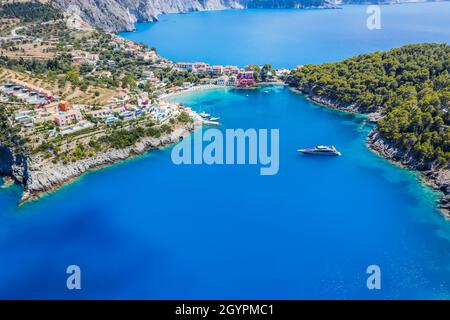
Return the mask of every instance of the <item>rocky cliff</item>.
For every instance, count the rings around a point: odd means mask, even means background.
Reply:
[[[10,177],[14,180],[21,184],[27,184],[28,178],[28,164],[27,157],[21,154],[17,154],[10,148],[0,145],[0,176],[5,176]]]

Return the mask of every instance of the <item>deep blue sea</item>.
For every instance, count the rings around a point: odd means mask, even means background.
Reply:
[[[187,94],[172,99],[222,118],[220,130],[228,128],[274,128],[280,130],[280,170],[276,176],[261,176],[257,165],[174,165],[170,158],[171,148],[150,152],[144,156],[87,174],[75,182],[40,200],[17,207],[21,189],[16,186],[0,190],[0,298],[109,298],[188,299],[245,298],[249,299],[304,298],[450,298],[450,224],[435,209],[436,193],[421,185],[417,175],[393,165],[368,150],[364,140],[371,127],[362,117],[340,113],[323,108],[284,87],[277,86],[247,91],[218,89]],[[283,66],[340,59],[354,53],[386,48],[409,42],[435,41],[450,42],[448,13],[450,2],[382,7],[389,13],[384,20],[385,28],[375,44],[366,39],[367,32],[353,30],[357,23],[350,19],[346,25],[342,17],[366,11],[363,7],[346,7],[341,10],[226,11],[162,16],[160,22],[145,27],[140,39],[158,47],[168,57],[243,65],[249,63],[252,50],[255,63],[268,62]],[[299,148],[317,144],[335,144],[344,155],[321,158],[302,156],[295,151]],[[66,266],[75,264],[81,266],[82,290],[66,290]],[[381,290],[368,290],[366,268],[374,264],[381,267]],[[213,41],[207,49],[206,43],[217,36],[243,54],[229,53]],[[277,53],[257,42],[261,35],[265,36],[262,41],[280,44]],[[226,35],[231,25],[242,25],[244,31]],[[298,26],[291,31],[279,31],[282,24]],[[197,24],[198,39],[194,41],[191,35]],[[210,29],[201,28],[207,21],[214,22]],[[308,30],[298,28],[306,18]],[[271,25],[279,27],[268,33]],[[140,33],[129,33],[133,39]]]
[[[367,5],[348,5],[339,10],[233,10],[206,12],[199,12],[188,14],[170,14],[161,16],[158,23],[141,23],[136,25],[137,31],[132,33],[121,33],[129,39],[146,43],[151,47],[156,47],[161,55],[178,62],[204,61],[213,64],[228,64],[242,66],[250,64],[261,64],[269,63],[278,68],[291,68],[300,64],[319,63],[337,61],[358,54],[393,48],[412,43],[431,42],[450,42],[450,2],[424,3],[381,6],[381,30],[371,30],[367,29],[367,20],[370,15],[366,13]]]

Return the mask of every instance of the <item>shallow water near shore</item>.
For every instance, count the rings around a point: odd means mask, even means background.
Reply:
[[[364,141],[372,125],[362,117],[326,109],[281,86],[273,86],[255,90],[210,90],[177,96],[170,99],[222,118],[220,130],[231,128],[280,128],[280,170],[276,176],[260,176],[258,166],[209,166],[205,165],[175,166],[171,160],[171,147],[151,152],[147,155],[89,173],[61,190],[17,208],[21,190],[16,185],[0,190],[0,298],[47,298],[70,299],[84,298],[211,299],[230,298],[239,299],[356,298],[383,299],[450,298],[450,223],[440,215],[435,206],[436,193],[421,184],[417,174],[397,167],[368,150]],[[315,158],[297,154],[297,148],[332,143],[344,154],[340,157]],[[366,267],[373,264],[380,265],[382,273],[382,290],[372,292],[366,288]],[[66,290],[66,267],[73,264],[79,265],[82,272],[82,291]],[[244,11],[200,13],[162,17],[159,28],[163,27],[165,19],[203,19],[207,15],[245,14]],[[365,50],[363,38],[356,37],[349,52],[334,42],[334,58],[339,59],[351,51]],[[418,28],[418,40],[428,38],[448,41],[446,30],[437,33]],[[328,52],[311,50],[300,56],[325,63]],[[227,56],[223,51],[209,48],[207,62],[219,61]],[[293,57],[279,54],[275,65],[292,66]],[[402,11],[408,16],[410,5],[393,6],[400,16],[396,19],[401,26]],[[245,33],[232,41],[241,48],[250,41]],[[313,12],[326,21],[332,10]],[[246,62],[231,55],[228,61],[239,65]],[[254,57],[266,60],[266,52],[259,51]],[[389,47],[393,43],[378,41],[377,47]],[[436,30],[442,29],[442,20],[436,19]],[[183,53],[174,43],[174,54]]]

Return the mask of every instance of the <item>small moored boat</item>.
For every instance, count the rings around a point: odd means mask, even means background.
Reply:
[[[341,154],[336,148],[335,146],[326,146],[320,145],[313,148],[301,149],[297,151],[306,154],[324,156],[340,156]]]

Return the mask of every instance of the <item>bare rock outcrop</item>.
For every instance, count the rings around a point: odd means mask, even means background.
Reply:
[[[81,18],[92,26],[100,28],[107,31],[130,31],[134,29],[134,24],[139,21],[155,21],[159,15],[165,13],[173,13],[208,10],[216,10],[232,8],[240,8],[244,7],[237,1],[231,0],[51,0],[52,5],[69,13]]]

